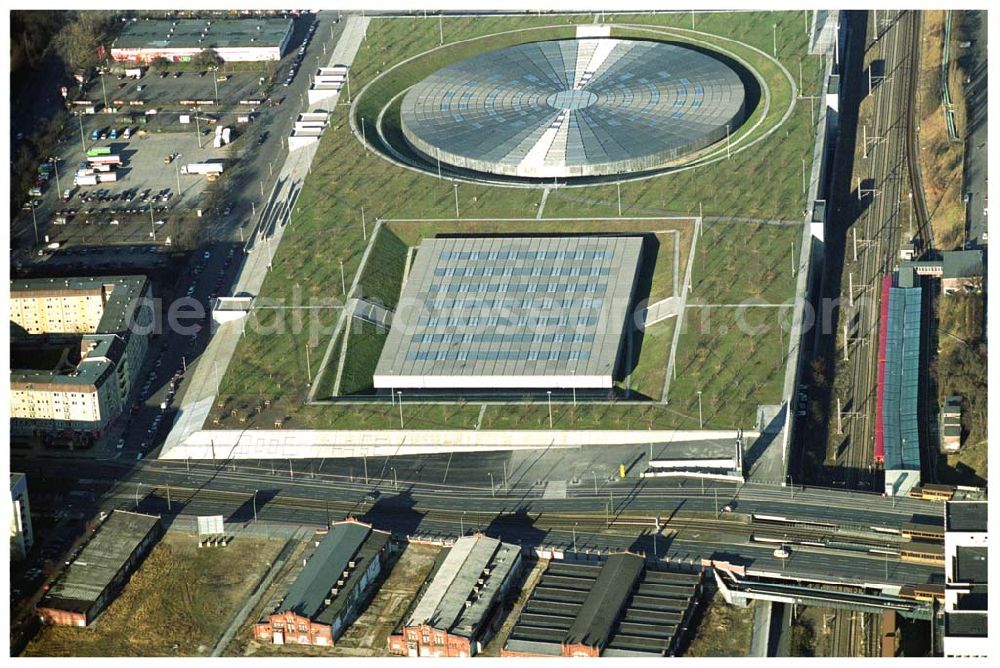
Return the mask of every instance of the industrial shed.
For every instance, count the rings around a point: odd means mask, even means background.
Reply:
[[[374,375],[374,387],[382,389],[611,388],[628,322],[643,242],[640,236],[498,237],[424,239],[418,249]]]
[[[254,632],[257,639],[278,644],[305,644],[332,646],[345,630],[359,615],[375,590],[375,585],[388,558],[390,533],[374,530],[371,526],[351,519],[333,524],[289,589],[281,603],[275,611],[256,624]]]
[[[700,592],[703,574],[647,569],[643,557],[627,553],[610,555],[602,565],[553,560],[533,591],[502,650],[502,656],[624,657],[673,656],[680,646]]]
[[[43,622],[60,625],[87,626],[104,610],[163,533],[159,517],[117,510],[112,512],[96,530],[76,558],[56,581],[36,607]]]
[[[401,626],[388,638],[388,651],[392,654],[415,657],[469,657],[478,654],[491,637],[504,602],[519,579],[522,561],[519,547],[481,534],[459,538],[450,549],[442,552],[427,582],[404,617]]]

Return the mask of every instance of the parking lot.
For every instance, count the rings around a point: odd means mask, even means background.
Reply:
[[[288,107],[294,107],[312,65],[303,65],[308,52],[311,64],[333,34],[324,32],[322,40],[312,41],[315,30],[311,17],[296,22],[295,32],[280,63],[224,63],[218,72],[195,67],[192,63],[172,64],[162,71],[144,66],[144,74],[139,80],[123,77],[124,65],[115,64],[113,73],[93,78],[82,97],[95,103],[98,113],[88,113],[84,103],[71,105],[71,120],[63,129],[57,151],[59,177],[41,185],[42,195],[29,196],[12,226],[12,248],[29,250],[33,259],[39,247],[49,243],[94,245],[163,242],[170,236],[172,245],[197,240],[213,205],[220,212],[232,206],[233,216],[248,217],[254,211],[247,197],[212,203],[213,189],[204,177],[179,174],[183,164],[228,159],[227,167],[243,168],[235,162],[246,147],[252,156],[269,155],[249,172],[263,178],[273,177],[273,154],[283,154],[275,140],[282,134],[267,120],[288,115],[279,107],[291,95]],[[120,155],[124,163],[116,170],[119,180],[73,188],[73,178],[88,149],[109,147],[113,155]],[[234,136],[232,145],[214,150],[212,141],[216,127],[231,127]],[[113,127],[120,133],[117,139],[93,140],[93,130],[109,133]],[[67,189],[74,190],[68,203],[59,200]],[[100,113],[105,101],[118,113]],[[172,162],[164,164],[164,156],[179,154]],[[127,140],[121,136],[128,127],[132,134]],[[190,116],[190,123],[181,123],[181,116]]]
[[[58,165],[59,183],[50,180],[35,213],[41,239],[46,235],[63,244],[130,244],[153,241],[163,243],[167,235],[176,238],[185,228],[199,224],[198,210],[207,208],[206,188],[212,186],[203,175],[182,175],[182,167],[190,163],[223,161],[232,165],[240,147],[239,134],[229,146],[213,148],[214,126],[202,125],[200,141],[193,123],[188,131],[172,133],[139,132],[128,139],[90,141],[90,134],[94,129],[106,131],[116,126],[120,134],[125,128],[107,116],[97,115],[86,119],[83,125],[87,148],[108,147],[113,155],[119,155],[124,163],[115,170],[117,181],[73,187],[73,176],[81,162],[87,159],[79,143],[63,143]],[[22,213],[22,230],[32,235],[30,212]],[[67,189],[71,195],[68,201],[61,200]]]
[[[105,75],[104,82],[109,105],[116,106],[116,101],[121,101],[133,111],[137,109],[177,110],[190,107],[189,101],[211,102],[223,110],[238,106],[240,101],[263,97],[266,91],[264,85],[276,68],[277,63],[260,63],[257,70],[229,73],[222,70],[218,71],[170,68],[165,70],[152,70],[144,66],[144,74],[141,79],[124,78],[124,75]],[[103,94],[100,77],[96,77],[88,86],[84,94],[86,98],[103,104]],[[142,101],[142,105],[129,104]]]

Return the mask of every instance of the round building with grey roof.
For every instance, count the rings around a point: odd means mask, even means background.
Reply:
[[[676,44],[652,41],[595,38],[533,42],[493,51],[448,65],[413,86],[403,97],[400,114],[403,134],[410,147],[430,161],[480,173],[527,179],[562,179],[633,174],[661,169],[728,137],[745,118],[745,90],[739,75],[724,62],[703,51]]]

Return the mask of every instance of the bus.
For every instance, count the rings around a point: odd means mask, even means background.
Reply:
[[[943,525],[920,522],[904,522],[901,528],[901,534],[904,538],[937,542],[944,542],[944,529]]]
[[[111,154],[111,147],[96,147],[88,150],[86,155],[89,157],[105,156]]]
[[[926,541],[914,540],[907,544],[901,545],[899,549],[899,559],[904,562],[929,564],[932,565],[941,565],[945,564],[944,546],[939,543]]]

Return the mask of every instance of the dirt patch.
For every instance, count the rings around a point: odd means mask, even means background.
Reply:
[[[549,559],[533,559],[534,563],[526,560],[525,565],[529,570],[524,579],[524,583],[517,597],[511,605],[509,610],[504,611],[503,616],[504,622],[487,644],[477,656],[499,657],[501,650],[505,644],[533,591],[549,564]]]
[[[253,639],[252,623],[242,628],[238,641],[230,645],[228,655],[245,656],[387,656],[388,637],[404,615],[411,601],[429,574],[440,548],[431,546],[408,544],[387,567],[388,575],[379,586],[372,600],[356,621],[348,627],[334,647],[319,647],[290,644],[280,645],[259,642]],[[277,579],[262,600],[273,601],[286,591],[294,575],[289,573]],[[264,609],[251,616],[252,622],[257,622]]]
[[[282,547],[284,541],[242,536],[224,548],[198,549],[196,536],[190,534],[169,532],[150,554],[119,595],[89,628],[45,626],[25,650],[24,656],[207,656],[217,640]]]
[[[943,250],[960,248],[964,242],[965,212],[962,193],[964,145],[962,141],[952,143],[948,135],[941,95],[941,70],[945,15],[945,11],[924,11],[922,30],[924,37],[919,68],[919,134],[921,177],[932,228],[934,247]],[[965,105],[963,79],[965,75],[957,65],[958,41],[957,17],[962,14],[956,12],[951,35],[951,63],[949,71],[949,85],[959,136],[964,133]]]
[[[710,601],[702,606],[702,610],[695,620],[696,628],[693,636],[687,648],[682,654],[686,657],[744,657],[749,655],[751,639],[754,604],[744,608],[728,605],[720,593],[716,593]]]

